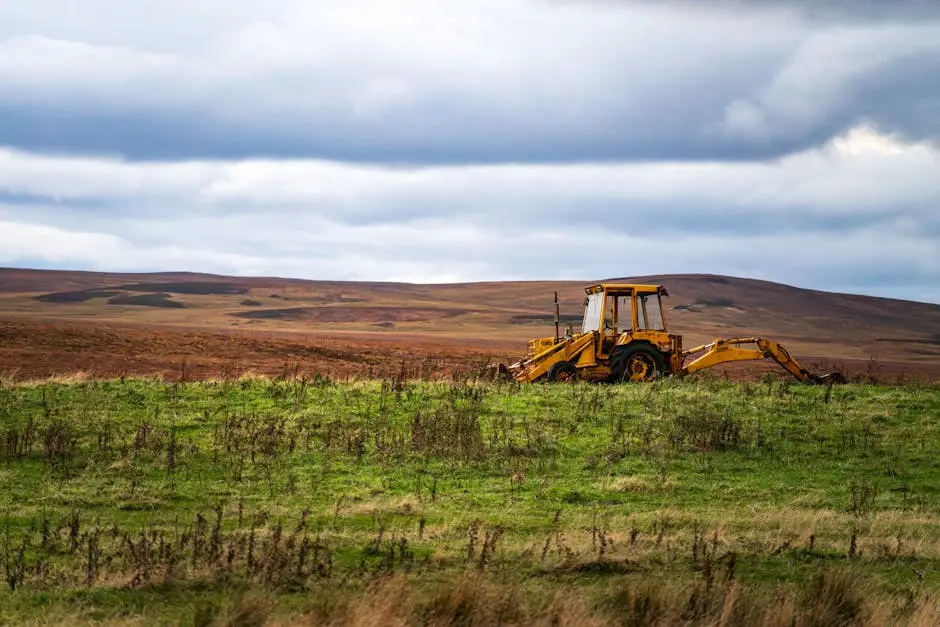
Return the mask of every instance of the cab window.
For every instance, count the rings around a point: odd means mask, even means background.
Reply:
[[[619,331],[631,331],[633,327],[632,312],[632,295],[622,295],[617,297],[617,304],[618,318],[617,322]]]
[[[665,330],[664,320],[662,314],[660,298],[658,293],[639,295],[637,305],[638,325],[638,329],[662,331]]]
[[[600,321],[604,303],[604,295],[602,291],[588,296],[585,302],[585,311],[582,326],[582,332],[600,331]]]

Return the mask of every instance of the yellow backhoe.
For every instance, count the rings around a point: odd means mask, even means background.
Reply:
[[[667,375],[684,376],[719,364],[736,361],[772,359],[800,381],[815,383],[834,383],[843,380],[839,373],[817,376],[806,370],[778,343],[760,337],[746,337],[715,340],[711,343],[684,350],[681,336],[668,333],[661,296],[669,296],[663,285],[622,284],[602,283],[585,288],[584,315],[580,333],[567,332],[559,337],[557,293],[555,301],[555,336],[529,340],[526,358],[508,366],[501,364],[495,367],[495,373],[504,373],[521,382],[547,381],[552,382],[575,381],[641,382]]]

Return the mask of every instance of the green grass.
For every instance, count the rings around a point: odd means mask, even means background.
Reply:
[[[440,382],[245,379],[221,382],[176,384],[144,380],[71,382],[0,386],[0,568],[4,575],[0,622],[130,620],[201,624],[257,608],[262,618],[354,622],[368,599],[391,598],[372,615],[403,614],[405,622],[462,615],[478,622],[493,619],[522,622],[550,614],[553,602],[601,620],[665,621],[704,603],[693,617],[717,620],[733,589],[742,623],[759,622],[757,612],[791,598],[798,623],[833,619],[818,603],[845,587],[850,618],[921,621],[940,587],[940,391],[937,387],[803,386],[769,379],[757,385],[691,379],[642,385],[527,386]],[[644,614],[653,605],[679,613]],[[485,614],[503,606],[509,614]]]

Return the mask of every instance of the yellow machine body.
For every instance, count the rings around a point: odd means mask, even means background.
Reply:
[[[575,333],[570,330],[563,336],[529,339],[527,357],[507,367],[501,366],[496,370],[505,370],[516,380],[525,382],[544,381],[647,381],[662,375],[684,376],[716,365],[735,361],[772,359],[800,381],[815,382],[835,381],[841,378],[835,373],[821,377],[808,373],[779,343],[755,337],[720,339],[683,351],[681,335],[668,333],[662,297],[669,296],[663,285],[602,283],[585,288],[584,315],[581,332]]]

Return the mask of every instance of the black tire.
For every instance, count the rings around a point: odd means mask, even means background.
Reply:
[[[578,381],[579,377],[578,371],[574,364],[568,361],[561,361],[552,365],[547,373],[546,377],[549,382],[561,382],[570,383]]]
[[[665,373],[665,361],[661,352],[647,344],[640,344],[623,348],[614,354],[611,359],[611,366],[612,372],[611,377],[614,382],[649,382]]]

